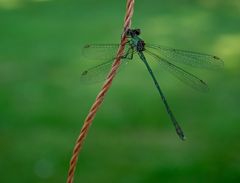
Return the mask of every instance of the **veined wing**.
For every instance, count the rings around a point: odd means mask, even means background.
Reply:
[[[90,84],[97,83],[103,81],[107,78],[107,76],[110,71],[112,65],[115,59],[116,58],[114,58],[95,66],[91,67],[86,69],[82,71],[80,79],[81,83]],[[128,64],[129,60],[125,58],[123,59],[122,59],[120,67],[118,70],[118,71],[122,69],[124,66]]]
[[[91,67],[86,69],[82,71],[80,79],[81,83],[85,83],[86,84],[96,83],[105,80],[107,76],[107,74],[110,70],[112,63],[113,65],[114,58],[113,58],[109,60],[96,66]]]
[[[82,69],[81,77],[80,79],[82,83],[96,83],[105,80],[110,69],[112,64],[116,57],[117,52],[119,45],[120,44],[92,44],[90,45],[86,45],[83,49],[83,53],[86,60],[82,65],[83,65],[84,69]],[[132,59],[135,52],[133,48],[129,47],[131,45],[127,44],[123,55],[121,59],[122,59],[121,65],[125,65],[129,62],[127,61]],[[88,61],[90,58],[90,62]]]
[[[224,64],[224,63],[221,59],[216,56],[195,52],[190,51],[186,51],[178,49],[170,48],[162,46],[150,44],[146,44],[146,47],[154,53],[161,56],[161,58],[163,58],[172,62],[183,64],[195,67],[210,69],[219,69],[223,68]]]
[[[150,52],[149,50],[145,50],[145,52],[149,54],[151,56],[162,66],[176,77],[181,81],[195,89],[202,91],[206,91],[208,90],[208,86],[207,85],[204,81],[200,79],[196,76],[175,65],[163,58],[159,56],[154,53]]]
[[[90,61],[93,60],[109,60],[116,57],[117,52],[119,47],[119,44],[88,44],[83,47],[82,53],[85,58]],[[129,48],[130,50],[129,44],[126,44],[125,49],[123,56],[124,58],[128,54]]]

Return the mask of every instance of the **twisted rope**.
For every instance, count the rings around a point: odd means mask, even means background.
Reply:
[[[83,142],[88,132],[89,128],[90,127],[95,116],[97,111],[102,103],[106,94],[110,87],[119,67],[121,63],[121,56],[123,55],[125,46],[127,41],[126,32],[131,26],[131,20],[133,15],[134,7],[134,0],[127,0],[127,4],[126,13],[124,21],[124,27],[120,45],[117,54],[116,58],[109,73],[105,82],[103,85],[101,90],[91,108],[85,120],[81,130],[80,133],[79,137],[78,137],[74,148],[72,157],[70,163],[69,171],[68,172],[67,183],[73,183],[74,175],[78,158],[79,153],[81,149]]]

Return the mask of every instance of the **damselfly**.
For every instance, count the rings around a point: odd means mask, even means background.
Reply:
[[[128,40],[124,53],[121,57],[122,63],[131,61],[135,55],[138,55],[145,65],[159,93],[167,111],[179,137],[184,140],[185,136],[180,126],[172,112],[156,78],[144,54],[146,54],[158,63],[166,70],[170,72],[180,80],[190,86],[198,90],[206,91],[208,88],[207,84],[196,76],[176,65],[179,64],[183,64],[195,67],[201,67],[211,69],[221,69],[224,65],[222,60],[216,56],[189,51],[180,50],[152,44],[147,44],[139,37],[140,33],[140,29],[129,29],[126,33]],[[86,57],[90,57],[99,59],[99,63],[94,66],[87,69],[82,72],[81,77],[81,81],[90,81],[94,79],[98,80],[102,80],[103,73],[107,73],[109,70],[115,58],[116,52],[119,46],[118,44],[92,44],[84,46],[83,53]],[[105,60],[101,63],[100,60]]]

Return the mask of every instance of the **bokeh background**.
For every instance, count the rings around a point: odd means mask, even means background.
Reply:
[[[182,49],[214,54],[222,58],[225,63],[224,70],[216,72],[203,70],[189,70],[208,82],[211,90],[207,93],[201,93],[184,85],[157,66],[153,66],[171,107],[186,133],[187,140],[183,142],[178,138],[149,75],[141,62],[132,62],[117,75],[113,85],[95,119],[81,152],[76,173],[75,182],[98,183],[154,183],[159,182],[178,183],[195,182],[193,183],[220,182],[236,183],[240,181],[240,115],[239,111],[240,95],[240,0],[157,0],[136,0],[133,27],[142,28],[142,36],[145,41]],[[87,43],[119,43],[125,11],[125,1],[109,0],[0,0],[0,183],[42,183],[65,182],[72,150],[80,129],[90,107],[101,87],[101,83],[93,85],[82,85],[79,80],[84,59],[80,56],[83,45]]]

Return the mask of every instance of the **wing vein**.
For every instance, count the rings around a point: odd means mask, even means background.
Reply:
[[[154,60],[158,62],[162,66],[177,78],[184,83],[190,86],[195,89],[202,91],[206,91],[208,90],[208,86],[207,85],[204,81],[200,79],[196,76],[175,65],[163,58],[148,50],[145,50],[150,56],[154,58]]]

